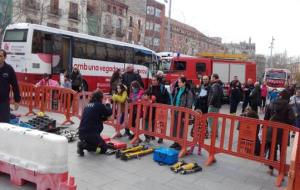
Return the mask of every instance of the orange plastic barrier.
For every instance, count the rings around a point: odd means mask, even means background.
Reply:
[[[112,104],[112,111],[113,113],[109,120],[104,123],[111,126],[115,129],[115,134],[111,137],[114,138],[120,136],[121,136],[120,130],[121,132],[121,130],[126,128],[128,124],[129,114],[129,105],[127,101],[125,104],[122,104],[114,102]],[[123,122],[122,124],[121,122],[121,117],[123,117]],[[111,98],[110,96],[109,98]],[[122,115],[123,113],[123,116]]]
[[[289,179],[288,180],[288,185],[286,190],[298,190],[300,187],[300,141],[299,133],[297,133],[294,140],[295,142],[299,142],[294,144],[292,152],[290,169],[288,175]]]
[[[280,123],[268,121],[254,119],[221,114],[213,113],[207,113],[203,119],[206,120],[209,118],[213,120],[211,132],[211,140],[207,141],[203,140],[198,143],[209,152],[209,157],[205,165],[210,165],[216,161],[215,154],[222,153],[255,161],[271,166],[278,170],[279,174],[276,181],[276,185],[280,186],[288,170],[288,164],[286,163],[287,157],[287,149],[289,141],[289,134],[292,132],[299,132],[300,130],[292,126]],[[281,143],[280,155],[276,162],[275,155],[277,151],[276,146]],[[261,141],[257,142],[259,130],[261,130]],[[234,142],[235,137],[238,137],[238,143]],[[217,136],[221,138],[217,142]],[[270,156],[266,156],[268,150]],[[282,133],[282,135],[279,134],[279,129]],[[239,126],[239,130],[235,129]],[[266,138],[268,134],[269,138]]]
[[[201,130],[201,113],[199,113],[187,108],[171,106],[162,104],[151,103],[143,101],[139,102],[130,104],[128,125],[130,129],[134,132],[135,138],[130,142],[133,144],[139,140],[139,136],[143,134],[173,141],[177,143],[182,147],[178,157],[182,157],[187,154],[192,153],[194,148],[198,144],[199,139],[203,139],[205,134],[205,130]]]
[[[63,123],[63,125],[69,123],[73,124],[74,123],[71,119],[71,117],[75,115],[78,112],[74,111],[77,110],[72,105],[72,100],[77,98],[77,93],[74,91],[70,89],[63,88],[57,87],[41,86],[36,88],[35,101],[35,107],[39,109],[43,112],[48,111],[59,113],[61,113],[65,115],[66,119]]]
[[[20,105],[28,107],[28,112],[24,115],[28,116],[29,115],[34,115],[35,113],[33,112],[34,104],[35,98],[34,100],[35,94],[35,86],[32,84],[20,82],[19,85],[21,100]],[[10,96],[11,103],[13,103],[13,93],[11,89],[9,97]]]

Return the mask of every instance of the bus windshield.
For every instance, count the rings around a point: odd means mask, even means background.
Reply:
[[[269,79],[286,79],[286,73],[281,71],[268,71],[266,74],[266,78]]]
[[[28,30],[26,29],[15,29],[11,30],[6,30],[5,37],[4,35],[4,40],[2,41],[7,42],[26,42],[27,40],[27,34]]]

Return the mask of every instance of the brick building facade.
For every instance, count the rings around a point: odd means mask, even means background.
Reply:
[[[147,0],[146,9],[146,17],[145,36],[145,40],[144,45],[149,48],[157,52],[165,50],[164,49],[164,37],[165,11],[165,5],[157,2],[158,1],[152,0]]]
[[[221,38],[211,38],[206,36],[195,28],[186,24],[180,22],[173,19],[171,19],[171,34],[170,39],[171,51],[174,52],[178,52],[189,55],[195,55],[196,53],[203,52],[219,52],[223,51],[222,40]],[[168,18],[165,18],[166,21],[164,26],[165,32],[165,36],[167,36],[168,30]],[[168,43],[167,40],[166,43]]]

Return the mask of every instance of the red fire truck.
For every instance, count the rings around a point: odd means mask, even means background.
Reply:
[[[217,73],[224,84],[224,97],[228,96],[229,83],[230,83],[236,75],[243,85],[249,78],[256,80],[256,64],[254,61],[246,60],[244,55],[222,54],[203,53],[198,56],[189,56],[177,54],[169,53],[159,53],[160,59],[159,69],[164,71],[166,78],[167,83],[172,84],[177,80],[179,76],[184,75],[188,80],[194,84],[198,84],[200,83],[199,79],[205,75],[210,76],[214,73]]]

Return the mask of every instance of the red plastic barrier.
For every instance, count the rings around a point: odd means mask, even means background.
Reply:
[[[276,185],[280,186],[288,170],[288,164],[286,163],[287,157],[287,151],[289,134],[292,132],[299,132],[300,130],[292,126],[280,123],[255,119],[234,116],[214,113],[209,113],[203,118],[205,122],[210,117],[213,121],[212,125],[211,140],[209,141],[205,141],[203,140],[198,143],[209,152],[209,157],[205,165],[210,165],[216,161],[215,154],[222,153],[255,161],[271,166],[278,170],[279,174],[276,181]],[[280,157],[277,162],[274,160],[276,152],[275,146],[279,143],[281,144]],[[261,143],[257,143],[257,139],[258,127],[261,127],[262,135]],[[265,156],[267,142],[270,147],[270,158]],[[278,130],[282,130],[282,135],[281,142],[276,141],[279,140]],[[236,146],[234,143],[234,137],[238,136],[238,142]],[[267,135],[270,135],[271,141],[267,141]],[[240,124],[239,131],[235,130]],[[220,138],[217,142],[217,133]],[[256,148],[258,153],[259,154],[254,154]]]
[[[23,186],[26,181],[31,182],[36,184],[37,190],[76,190],[77,186],[75,185],[74,178],[72,177],[71,176],[69,180],[68,177],[68,173],[56,174],[44,174],[29,170],[18,167],[5,162],[0,161],[0,172],[5,173],[9,175],[12,183],[18,186]]]
[[[129,128],[133,131],[135,136],[131,143],[133,144],[137,142],[139,138],[142,134],[170,140],[177,143],[182,147],[178,157],[182,157],[187,154],[192,153],[195,146],[198,142],[200,138],[203,138],[205,134],[205,130],[201,130],[201,113],[196,112],[190,109],[179,107],[172,106],[161,104],[152,103],[141,101],[142,102],[134,103],[130,104],[129,115],[129,120],[128,124]],[[190,131],[194,128],[192,132]]]

